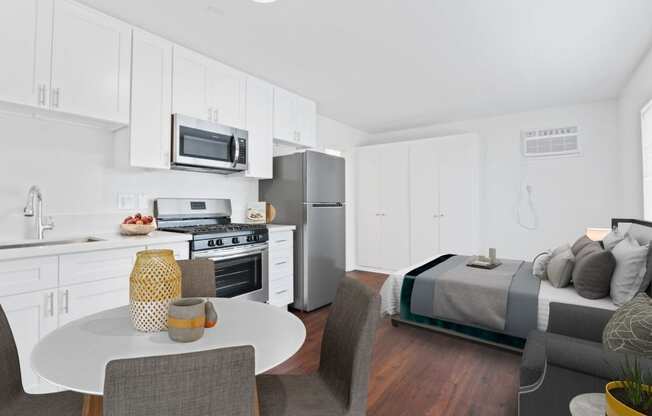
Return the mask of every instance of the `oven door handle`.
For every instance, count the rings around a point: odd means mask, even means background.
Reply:
[[[240,157],[240,147],[238,138],[235,134],[232,138],[234,145],[235,150],[232,165],[233,169],[237,166],[239,157]]]
[[[248,250],[237,252],[237,253],[220,256],[216,256],[206,258],[212,261],[218,261],[232,259],[241,257],[252,254],[259,254],[257,253],[263,254],[266,249],[257,248],[255,249]]]

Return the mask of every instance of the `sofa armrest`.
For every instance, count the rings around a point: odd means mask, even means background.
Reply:
[[[625,362],[627,355],[623,353],[615,352],[605,351],[602,344],[600,343],[549,333],[546,336],[546,358],[547,364],[586,374],[606,380],[616,380],[620,378],[622,366]],[[639,358],[641,370],[648,373],[652,372],[652,360],[643,358]]]
[[[585,340],[601,343],[604,328],[614,312],[610,310],[553,302],[550,304],[549,319],[547,331],[552,333]]]

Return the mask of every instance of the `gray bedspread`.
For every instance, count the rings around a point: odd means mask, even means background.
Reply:
[[[416,275],[411,299],[411,313],[491,330],[525,338],[531,330],[537,329],[538,295],[540,280],[531,275],[531,263],[511,260],[502,260],[502,265],[492,270],[486,270],[467,267],[468,256],[455,256]]]

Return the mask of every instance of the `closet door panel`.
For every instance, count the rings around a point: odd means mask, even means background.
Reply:
[[[457,137],[438,141],[437,151],[439,162],[440,182],[440,251],[445,253],[466,254],[472,254],[477,250],[475,230],[476,230],[477,190],[477,176],[478,156],[477,143],[474,138]]]
[[[380,147],[381,151],[380,159],[375,161],[380,171],[381,241],[381,268],[389,270],[396,270],[410,265],[410,233],[409,226],[410,204],[409,181],[409,146],[403,142]]]
[[[357,241],[357,260],[359,265],[368,267],[379,268],[381,261],[380,256],[380,191],[379,168],[378,164],[379,152],[378,148],[367,147],[357,149],[357,222],[358,226]]]
[[[410,243],[411,263],[413,264],[439,254],[439,170],[436,149],[436,141],[423,141],[410,144],[409,153],[410,212]]]

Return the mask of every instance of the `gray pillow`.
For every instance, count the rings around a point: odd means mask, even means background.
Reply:
[[[612,300],[616,305],[621,306],[630,300],[640,291],[644,281],[646,272],[646,265],[648,253],[648,246],[640,246],[637,241],[627,234],[624,239],[613,248],[612,252],[616,260],[616,266],[612,278],[610,291]]]
[[[590,299],[598,299],[606,297],[610,294],[610,287],[612,275],[616,265],[616,261],[612,252],[602,249],[598,244],[598,248],[588,246],[582,251],[585,255],[576,257],[576,262],[572,272],[573,285],[580,296]]]
[[[589,243],[582,247],[582,248],[579,252],[575,253],[575,262],[576,264],[584,257],[590,254],[603,250],[603,249],[599,242],[592,241]]]
[[[547,268],[547,274],[550,282],[554,287],[561,288],[566,286],[570,283],[572,270],[574,265],[574,256],[570,248],[557,254],[551,258]]]
[[[607,350],[638,354],[648,356],[652,353],[652,300],[644,293],[640,293],[616,311],[607,324],[603,332],[603,344]]]
[[[611,250],[619,243],[625,238],[625,235],[616,230],[613,230],[610,232],[603,238],[602,243],[605,249],[610,250]]]
[[[577,256],[577,255],[583,248],[592,243],[594,243],[594,241],[590,239],[585,235],[583,235],[572,245],[571,250],[573,254],[573,255]]]

